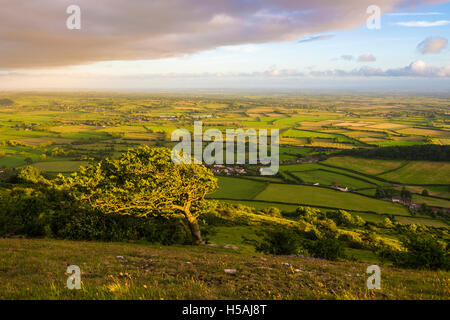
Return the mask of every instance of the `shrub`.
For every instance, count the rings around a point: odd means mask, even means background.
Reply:
[[[275,230],[267,231],[264,237],[262,242],[256,244],[256,250],[259,252],[263,252],[267,254],[280,255],[289,255],[298,253],[300,244],[299,237],[297,233],[291,230],[287,229],[285,230]]]
[[[307,246],[308,252],[315,257],[330,260],[336,260],[339,258],[344,258],[345,256],[344,250],[342,245],[340,241],[335,238],[327,237],[310,242]]]
[[[281,212],[278,208],[274,207],[270,207],[270,208],[263,209],[262,212],[265,216],[266,215],[274,217],[282,217]]]
[[[64,194],[56,191],[52,194],[41,193],[31,189],[32,191],[16,189],[8,196],[0,199],[0,236],[8,236],[19,235],[31,237],[49,237],[76,240],[101,240],[108,241],[143,240],[165,244],[185,243],[188,239],[186,239],[184,229],[177,219],[158,217],[141,218],[137,217],[116,215],[107,215],[80,204]]]
[[[447,248],[438,241],[432,235],[413,233],[411,233],[402,239],[402,243],[407,251],[398,254],[394,262],[395,265],[400,267],[422,269],[430,269],[434,270],[439,269],[449,269],[450,265],[448,247]]]
[[[355,234],[349,233],[341,233],[338,238],[339,240],[347,243],[350,248],[361,249],[366,247],[366,246],[360,236]]]

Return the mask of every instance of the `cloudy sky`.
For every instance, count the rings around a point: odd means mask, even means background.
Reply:
[[[13,89],[152,89],[227,88],[352,89],[435,89],[444,90],[450,88],[450,2],[438,0],[319,0],[313,1],[291,0],[72,0],[0,0],[0,88],[4,90]],[[375,11],[366,11],[371,4],[381,8],[380,28],[373,29],[367,26],[367,20]],[[80,8],[81,29],[69,29],[66,22],[77,22],[67,10],[73,4]]]

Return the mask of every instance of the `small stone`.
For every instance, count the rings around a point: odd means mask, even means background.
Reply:
[[[117,259],[124,259],[124,257],[122,256],[116,256]]]
[[[236,251],[239,249],[237,246],[233,245],[224,245],[223,248],[232,249]]]
[[[236,273],[236,269],[224,269],[224,272],[229,274],[233,274]]]
[[[301,270],[299,269],[294,269],[295,272],[301,272]]]

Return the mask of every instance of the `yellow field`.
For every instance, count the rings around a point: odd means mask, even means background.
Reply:
[[[413,128],[410,128],[406,129],[402,129],[397,131],[400,133],[415,135],[427,136],[438,137],[450,137],[450,131],[444,131],[427,129]]]

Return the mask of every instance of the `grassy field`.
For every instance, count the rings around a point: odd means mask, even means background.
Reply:
[[[356,194],[344,192],[323,188],[295,185],[270,184],[265,190],[256,196],[255,200],[264,200],[278,202],[290,203],[317,206],[327,206],[337,208],[360,211],[373,211],[379,213],[402,215],[409,215],[408,211],[402,206],[385,201],[370,198]]]
[[[70,172],[77,171],[80,167],[81,166],[85,166],[89,163],[85,161],[52,161],[50,162],[40,162],[34,163],[31,165],[37,168],[37,169],[41,171],[52,172],[59,172],[57,173]]]
[[[339,174],[322,170],[316,170],[312,171],[292,172],[292,174],[299,178],[304,182],[313,184],[318,183],[321,185],[332,185],[337,184],[351,188],[351,189],[366,188],[374,187],[374,185],[367,182]]]
[[[267,183],[259,181],[252,181],[247,179],[243,179],[227,177],[218,177],[219,190],[209,195],[210,198],[238,199],[244,199],[251,200],[267,186]]]
[[[322,170],[324,179],[328,173],[335,174],[339,175],[339,179],[337,179],[336,183],[340,184],[341,181],[345,182],[345,180],[349,179],[355,179],[375,186],[378,185],[387,185],[388,183],[375,179],[377,177],[372,177],[356,173],[356,172],[346,170],[348,169],[343,169],[332,167],[327,166],[320,163],[314,163],[310,164],[298,164],[286,165],[280,166],[280,171],[296,173],[296,172],[315,171]]]
[[[380,177],[388,180],[395,181],[407,184],[448,184],[450,180],[450,163],[421,161],[411,161],[411,162],[397,170],[381,175]]]
[[[368,264],[353,262],[333,262],[316,259],[266,256],[236,252],[232,250],[207,247],[166,247],[127,243],[78,242],[50,240],[0,239],[0,299],[165,299],[319,299],[447,299],[450,295],[449,272],[399,270],[381,265],[382,277],[381,289],[369,291],[366,287],[366,269]],[[78,265],[81,270],[82,290],[67,290],[66,283],[68,276],[65,272],[69,265]],[[234,274],[225,273],[224,269],[236,269]]]
[[[330,158],[322,163],[326,164],[339,167],[349,169],[363,173],[371,175],[377,175],[384,172],[395,169],[401,166],[405,162],[400,160],[387,160],[369,159],[357,158],[345,156],[345,157],[340,156]]]

